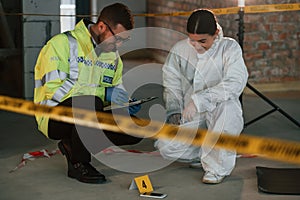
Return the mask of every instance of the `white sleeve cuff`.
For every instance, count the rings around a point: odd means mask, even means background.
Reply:
[[[193,94],[191,97],[193,100],[198,112],[210,112],[214,110],[216,106],[215,103],[210,102],[208,97],[207,99],[203,94]]]

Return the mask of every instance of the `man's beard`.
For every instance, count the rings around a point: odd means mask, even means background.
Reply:
[[[100,48],[98,49],[102,52],[116,52],[117,50],[116,44],[114,42],[110,42],[111,39],[110,38],[105,40],[100,36],[102,35],[99,35],[98,38],[100,42],[97,46],[96,48]]]

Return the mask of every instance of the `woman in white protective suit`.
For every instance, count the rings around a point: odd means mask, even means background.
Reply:
[[[239,98],[246,84],[248,76],[247,70],[242,55],[242,51],[239,45],[233,38],[223,37],[222,29],[218,24],[215,16],[210,10],[204,9],[198,9],[193,12],[188,19],[187,26],[188,38],[178,42],[172,49],[164,65],[163,70],[164,97],[167,113],[167,123],[174,124],[190,128],[206,128],[210,131],[217,133],[225,133],[235,135],[239,135],[243,128],[243,118],[241,105]],[[179,142],[159,139],[155,142],[155,146],[160,152],[165,159],[182,160],[188,161],[199,160],[205,172],[201,182],[214,184],[222,182],[226,176],[230,175],[235,166],[236,156],[236,152],[213,148],[213,146],[204,146],[200,147],[192,146],[190,142]],[[209,133],[204,140],[216,140],[219,138],[209,138]]]

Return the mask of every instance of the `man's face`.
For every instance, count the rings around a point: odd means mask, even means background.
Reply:
[[[199,54],[203,54],[206,51],[212,46],[215,39],[217,37],[218,31],[216,31],[216,32],[213,36],[208,34],[193,34],[189,33],[188,35],[190,44],[194,47]]]
[[[129,31],[128,31],[120,24],[119,24],[115,27],[111,27],[111,26],[105,23],[107,30],[104,32],[106,33],[101,36],[100,37],[100,41],[101,41],[105,51],[109,52],[112,51],[116,51],[116,49],[122,45],[122,43],[130,39]]]

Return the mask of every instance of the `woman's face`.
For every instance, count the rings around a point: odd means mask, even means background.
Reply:
[[[189,40],[190,44],[194,47],[199,54],[203,54],[206,51],[212,46],[214,41],[217,36],[219,31],[217,30],[215,34],[214,35],[204,34],[194,34],[188,33]]]

